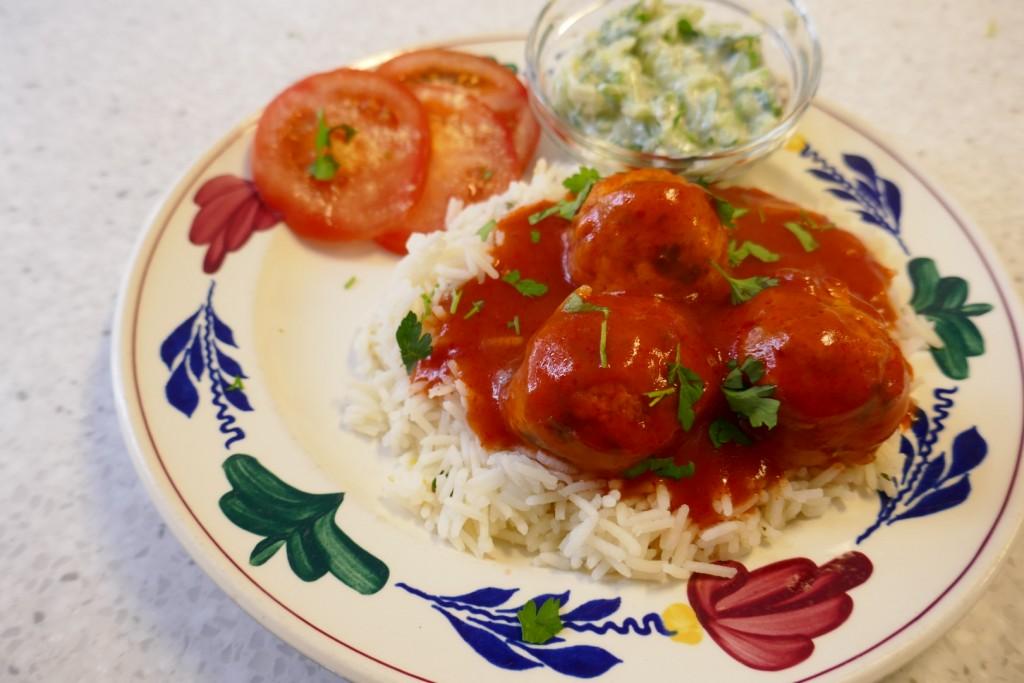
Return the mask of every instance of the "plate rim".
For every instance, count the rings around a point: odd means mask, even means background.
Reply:
[[[357,680],[432,680],[390,663],[335,636],[303,617],[264,587],[233,559],[204,525],[181,494],[160,455],[141,404],[135,353],[135,325],[126,333],[125,323],[135,319],[141,307],[141,287],[171,215],[191,186],[225,150],[257,123],[259,112],[243,118],[182,171],[151,209],[135,242],[121,278],[113,318],[110,364],[118,423],[136,473],[167,526],[201,569],[254,619],[290,645],[329,670]],[[936,641],[970,610],[1001,568],[1010,549],[1024,528],[1024,512],[1018,512],[1016,519],[1004,518],[1013,501],[1019,507],[1020,487],[1016,486],[1024,456],[1024,427],[1022,423],[1013,471],[1002,503],[986,535],[956,578],[915,616],[875,644],[799,681],[816,680],[840,670],[903,636],[959,587],[961,593],[948,609],[920,628],[922,632],[903,647],[884,654],[860,670],[849,669],[849,680],[870,680],[900,667]],[[1021,304],[988,237],[969,218],[958,202],[921,170],[912,165],[900,148],[866,121],[830,101],[817,96],[810,105],[879,148],[920,184],[955,222],[981,260],[1002,304],[1011,330],[1022,388],[1024,384],[1024,360]],[[429,42],[377,53],[351,62],[352,67],[365,68],[404,51],[428,48],[454,48],[524,40],[523,34],[493,33]],[[960,585],[986,551],[993,556],[979,579],[970,584]],[[252,593],[238,587],[236,570],[258,591]],[[136,427],[140,421],[153,454],[147,454]],[[335,655],[339,644],[360,657]],[[293,619],[313,630],[315,637],[289,623]],[[134,403],[129,404],[128,389],[134,390]],[[158,468],[152,468],[149,459],[155,458]],[[997,536],[1001,544],[990,545]],[[210,552],[216,549],[223,559]],[[162,218],[164,224],[153,230]]]

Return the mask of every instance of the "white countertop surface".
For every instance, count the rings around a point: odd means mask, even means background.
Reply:
[[[293,79],[380,51],[471,34],[525,32],[540,1],[420,0],[289,2],[28,0],[0,3],[0,218],[3,264],[0,274],[0,540],[0,681],[333,681],[338,679],[258,625],[200,571],[164,526],[131,466],[114,414],[108,355],[113,302],[130,250],[153,204],[197,155]],[[1004,0],[807,0],[824,44],[825,66],[821,95],[873,124],[954,197],[994,243],[1019,292],[1024,291],[1024,153],[1024,1]],[[893,681],[1024,681],[1024,543],[1018,542],[982,598],[959,625],[888,680]]]

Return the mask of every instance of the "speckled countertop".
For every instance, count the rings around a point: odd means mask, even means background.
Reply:
[[[37,0],[0,3],[0,292],[0,569],[0,681],[329,681],[337,678],[282,642],[248,616],[196,567],[163,524],[132,469],[114,415],[108,356],[114,296],[137,234],[153,204],[188,164],[228,129],[296,77],[383,50],[460,35],[525,31],[540,1],[408,0],[290,2]],[[826,66],[821,95],[872,122],[956,198],[997,247],[1020,292],[1024,290],[1024,83],[1019,64],[1024,41],[1024,2],[1017,0],[807,0],[822,35]],[[1024,681],[1024,543],[1018,542],[985,595],[959,625],[889,681]]]

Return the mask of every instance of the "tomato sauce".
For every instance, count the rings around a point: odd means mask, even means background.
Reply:
[[[555,216],[530,226],[528,217],[551,204],[544,203],[515,210],[498,223],[494,265],[503,276],[512,271],[548,287],[542,296],[526,297],[507,281],[489,278],[464,284],[455,313],[433,321],[433,354],[417,366],[414,378],[434,382],[452,370],[449,361],[454,361],[455,374],[468,387],[468,421],[486,448],[502,449],[525,445],[531,449],[542,445],[511,429],[503,408],[510,381],[522,364],[536,335],[578,285],[570,276],[571,222]],[[732,343],[725,325],[742,307],[731,304],[727,296],[702,296],[671,301],[695,328],[694,333],[708,348],[688,362],[699,371],[707,384],[694,426],[687,431],[680,430],[667,447],[651,455],[675,457],[678,464],[693,462],[694,475],[676,480],[647,474],[633,479],[612,479],[625,495],[649,493],[660,481],[668,487],[675,507],[686,503],[695,522],[707,526],[722,518],[711,503],[727,492],[737,507],[779,479],[784,470],[795,465],[783,456],[793,445],[783,438],[757,438],[752,445],[724,444],[715,449],[708,435],[708,425],[717,417],[731,414],[718,388],[726,372]],[[778,261],[766,264],[750,257],[731,271],[734,277],[776,276],[782,268],[838,279],[857,297],[853,310],[867,309],[883,330],[896,316],[886,293],[892,274],[879,264],[855,236],[831,225],[824,217],[808,212],[756,189],[715,187],[713,194],[747,210],[727,233],[738,244],[750,239],[778,254]],[[867,395],[903,420],[908,409],[899,382],[885,390],[870,384]],[[853,463],[871,459],[873,452],[842,453],[825,445],[820,448],[834,461]],[[788,221],[803,225],[819,246],[809,252],[785,225]],[[595,329],[600,315],[585,318],[591,345],[596,349]],[[777,391],[782,404],[801,387],[783,387],[781,381]],[[675,412],[675,402],[643,409],[649,413],[662,409]],[[609,319],[609,336],[617,334],[615,312]],[[450,294],[440,302],[447,313],[453,304]],[[468,316],[475,302],[483,302],[477,313]],[[899,371],[908,366],[899,354]],[[821,434],[822,445],[828,442],[828,434]],[[769,362],[769,372],[778,369]]]
[[[548,203],[516,210],[499,223],[497,240],[502,243],[494,250],[494,266],[502,275],[517,269],[521,277],[545,284],[549,289],[542,297],[528,298],[519,293],[514,286],[500,279],[486,278],[482,284],[472,280],[462,287],[456,312],[439,323],[431,356],[417,365],[416,378],[435,380],[448,370],[448,360],[455,360],[459,369],[459,377],[469,388],[469,417],[471,425],[485,447],[493,449],[509,448],[522,444],[520,438],[511,432],[501,415],[500,398],[509,379],[522,360],[527,341],[575,288],[563,267],[569,223],[557,217],[550,217],[531,227],[527,218],[532,214],[546,208]],[[440,303],[446,312],[451,310],[452,295],[447,295]],[[469,315],[476,301],[484,302],[479,312]],[[535,244],[530,234],[540,236]],[[517,335],[515,324],[517,316],[519,328]]]

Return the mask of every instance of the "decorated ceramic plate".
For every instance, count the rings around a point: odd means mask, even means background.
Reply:
[[[594,678],[610,681],[657,680],[670,673],[696,680],[870,680],[903,663],[948,628],[970,607],[997,566],[1021,520],[1022,376],[1020,313],[991,248],[947,198],[877,135],[826,103],[813,104],[789,144],[737,181],[801,203],[902,255],[909,308],[933,327],[923,354],[928,380],[915,396],[916,409],[897,439],[898,465],[880,494],[845,496],[841,505],[827,505],[709,573],[697,567],[689,579],[631,580],[613,552],[608,566],[587,559],[589,572],[541,565],[527,553],[480,553],[439,540],[438,524],[395,504],[387,492],[394,462],[375,441],[358,435],[342,422],[356,379],[356,338],[387,300],[398,258],[370,243],[327,246],[298,238],[261,199],[249,181],[255,118],[232,130],[186,173],[157,209],[137,248],[119,302],[112,360],[121,421],[138,471],[167,522],[199,564],[252,615],[293,646],[340,674],[359,681],[528,681]],[[524,49],[520,39],[461,42],[453,47],[516,62]],[[246,210],[217,218],[214,198],[233,192]],[[558,162],[558,152],[544,142],[538,155]],[[642,558],[629,564],[641,575],[650,564]]]

